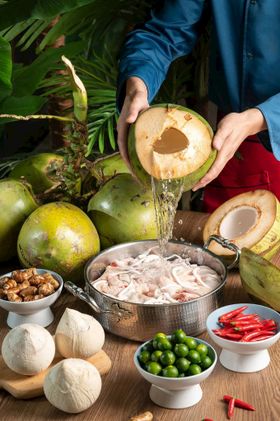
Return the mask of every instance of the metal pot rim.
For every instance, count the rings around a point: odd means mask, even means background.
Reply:
[[[173,240],[169,241],[169,243],[179,244],[183,246],[191,247],[196,249],[200,249],[204,252],[211,255],[214,258],[219,261],[222,266],[224,270],[224,278],[221,282],[215,289],[204,295],[200,297],[184,302],[173,303],[159,304],[149,304],[137,303],[129,301],[122,300],[105,294],[96,289],[92,283],[89,280],[87,275],[88,269],[92,263],[96,258],[105,254],[109,251],[113,250],[122,246],[128,246],[132,245],[136,243],[138,244],[150,242],[157,243],[157,240],[137,240],[139,241],[127,242],[112,246],[102,251],[98,254],[89,259],[84,269],[84,276],[86,284],[89,288],[94,290],[94,292],[105,298],[113,303],[121,304],[134,305],[138,307],[149,308],[166,307],[170,308],[172,306],[181,306],[185,305],[189,303],[193,303],[204,299],[209,296],[213,295],[221,289],[225,284],[227,280],[227,268],[223,261],[219,257],[209,250],[201,246],[190,243]]]

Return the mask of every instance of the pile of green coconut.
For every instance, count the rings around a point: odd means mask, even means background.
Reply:
[[[102,249],[124,242],[157,238],[155,211],[151,185],[151,176],[157,179],[183,179],[184,191],[190,190],[212,165],[217,154],[212,148],[213,130],[203,118],[192,110],[174,104],[158,104],[141,113],[129,130],[128,141],[128,152],[131,164],[129,170],[118,153],[95,160],[86,159],[87,137],[87,94],[70,61],[63,57],[73,89],[73,117],[65,119],[70,127],[70,134],[64,148],[58,153],[42,153],[31,156],[17,164],[6,179],[0,180],[0,262],[5,262],[17,256],[23,267],[39,267],[57,271],[67,280],[82,282],[84,264]],[[280,269],[269,262],[280,249],[280,206],[276,197],[268,191],[261,190],[237,196],[224,204],[209,217],[203,232],[205,242],[211,234],[222,235],[242,249],[240,268],[243,285],[251,295],[280,310]],[[231,252],[212,242],[210,250],[228,262]]]

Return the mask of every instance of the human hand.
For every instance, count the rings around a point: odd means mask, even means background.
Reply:
[[[148,100],[148,95],[147,88],[144,82],[140,78],[136,77],[132,77],[127,80],[126,85],[126,95],[117,126],[118,136],[118,144],[120,153],[122,157],[130,169],[130,164],[127,149],[127,139],[128,129],[130,124],[134,123],[137,118],[139,113],[149,107]]]
[[[218,151],[216,159],[208,172],[192,189],[194,191],[204,187],[219,175],[227,163],[234,155],[240,145],[248,136],[253,135],[263,130],[267,129],[266,121],[261,111],[256,108],[252,108],[240,113],[231,113],[227,115],[219,122],[216,133],[213,139],[213,147]]]

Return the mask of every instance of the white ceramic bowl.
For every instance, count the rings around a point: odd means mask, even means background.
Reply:
[[[261,370],[268,366],[270,361],[270,357],[267,349],[279,340],[280,334],[280,314],[268,307],[250,303],[237,303],[219,308],[211,313],[208,317],[206,323],[207,330],[209,335],[214,342],[222,348],[222,351],[219,358],[222,365],[227,369],[238,372],[256,372]],[[221,315],[244,305],[248,307],[244,312],[244,314],[249,314],[256,313],[263,319],[273,319],[277,324],[277,333],[273,336],[265,340],[246,343],[244,342],[238,342],[222,338],[216,335],[212,330],[221,327],[218,323],[218,319]]]
[[[139,362],[138,358],[141,352],[142,347],[150,341],[148,341],[141,345],[136,351],[134,355],[134,362],[136,367],[139,372],[146,380],[152,384],[150,391],[150,397],[153,402],[162,407],[176,409],[186,408],[194,405],[200,401],[202,397],[202,390],[199,384],[206,379],[213,371],[217,361],[217,355],[214,348],[206,342],[197,338],[193,338],[199,343],[205,344],[209,349],[209,355],[213,362],[210,367],[199,374],[191,376],[179,378],[169,378],[151,374],[142,368]]]
[[[54,318],[54,316],[50,308],[51,305],[57,300],[61,293],[63,288],[63,280],[61,276],[55,272],[49,270],[41,269],[37,269],[38,274],[49,273],[57,280],[60,284],[59,288],[52,294],[44,298],[35,301],[25,302],[11,302],[6,300],[0,299],[0,307],[8,311],[7,323],[9,327],[13,328],[24,323],[35,323],[45,327],[51,324]],[[12,272],[10,272],[0,276],[0,278],[7,277],[11,276]]]

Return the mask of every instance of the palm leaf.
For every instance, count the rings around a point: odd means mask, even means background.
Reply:
[[[12,74],[12,57],[10,44],[5,40],[1,37],[0,38],[0,99],[5,98],[11,92],[12,88],[11,78]]]

